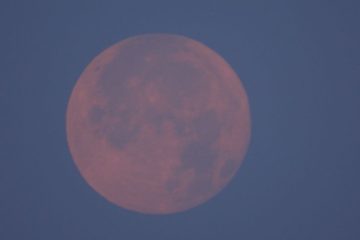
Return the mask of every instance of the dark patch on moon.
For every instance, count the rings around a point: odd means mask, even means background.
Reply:
[[[161,112],[154,109],[150,107],[146,112],[145,117],[147,122],[151,123],[154,127],[156,130],[157,134],[163,134],[165,129],[164,128],[165,123],[167,122],[172,124],[173,128],[173,129],[178,137],[185,137],[191,134],[191,131],[190,124],[187,124],[185,120],[182,119],[175,116],[173,111],[163,111]]]
[[[211,173],[205,174],[197,173],[194,180],[192,182],[189,187],[187,191],[188,196],[195,196],[202,195],[206,195],[212,192],[213,190],[212,179],[212,175]]]
[[[221,128],[221,124],[219,123],[217,115],[215,111],[216,110],[209,110],[207,111],[196,118],[194,120],[192,123],[193,130],[197,135],[198,139],[204,144],[211,144],[215,142],[218,138],[220,133]]]
[[[194,169],[194,180],[190,183],[187,194],[190,196],[193,195],[207,195],[213,191],[212,179],[214,163],[218,160],[218,152],[212,148],[212,143],[216,141],[220,132],[220,127],[215,111],[207,111],[194,120],[190,125],[192,131],[194,131],[197,135],[197,140],[194,141],[185,146],[181,154],[181,165],[178,170],[177,175],[181,172],[190,169]],[[173,191],[178,186],[178,182],[175,177],[174,179],[170,179],[166,186],[168,191]],[[180,126],[184,126],[184,124],[177,124]]]
[[[211,192],[212,188],[213,188],[211,178],[212,180],[212,176],[213,166],[218,157],[218,153],[211,148],[211,146],[195,141],[196,142],[189,143],[184,149],[181,155],[181,166],[176,170],[175,175],[168,180],[165,186],[168,192],[172,192],[177,189],[179,185],[182,178],[180,174],[187,170],[192,169],[195,171],[193,181],[189,184],[188,194],[189,196],[194,195],[203,194]]]
[[[100,123],[103,118],[105,115],[105,110],[102,108],[98,106],[95,106],[91,108],[88,113],[88,118],[90,122],[96,124]]]
[[[182,168],[185,169],[194,168],[198,175],[205,172],[208,172],[212,167],[218,156],[218,153],[214,150],[208,145],[197,141],[188,144],[183,151],[181,155],[182,163]]]
[[[158,65],[154,70],[154,74],[158,75],[159,81],[159,85],[162,91],[168,99],[175,107],[179,107],[183,104],[183,100],[187,97],[196,97],[197,94],[204,90],[203,88],[206,86],[203,81],[202,73],[196,68],[190,64],[186,62],[176,61],[169,59],[169,61]],[[149,78],[158,78],[151,73]]]
[[[187,137],[191,134],[191,130],[189,126],[184,120],[178,119],[174,117],[173,116],[172,122],[173,120],[174,128],[174,129],[177,135],[178,136],[184,138],[182,137]]]
[[[111,125],[104,129],[104,133],[106,137],[106,138],[110,144],[120,150],[132,140],[135,138],[139,130],[138,128],[132,128],[128,126],[123,124],[122,122],[118,122],[118,123]]]
[[[130,70],[125,68],[120,64],[112,64],[106,68],[101,79],[98,83],[102,94],[107,100],[108,105],[106,109],[110,109],[112,111],[116,111],[117,107],[121,104],[126,102],[130,100],[131,95],[129,93],[128,83],[125,79],[129,77],[126,71],[131,71],[131,68],[134,68],[134,66],[129,66]]]
[[[193,78],[194,71],[192,64],[178,62],[171,58],[172,55],[183,50],[185,39],[176,39],[172,38],[171,41],[159,41],[150,38],[145,41],[138,39],[133,39],[132,43],[127,43],[126,46],[121,48],[113,60],[107,65],[103,66],[102,76],[100,77],[101,81],[99,86],[102,91],[104,96],[113,99],[121,98],[123,96],[128,92],[126,80],[136,77],[144,81],[157,79],[162,76],[165,79],[174,79],[176,85],[175,88],[180,87],[179,91],[185,83],[186,78]],[[157,61],[152,62],[148,62],[147,57],[151,58],[153,55],[158,57]],[[192,89],[188,85],[187,90]],[[180,79],[176,76],[182,76]],[[179,79],[181,82],[176,83]]]
[[[171,193],[175,191],[179,186],[180,184],[180,180],[181,180],[179,176],[173,176],[166,182],[165,187],[166,191],[170,192]]]
[[[149,107],[145,112],[144,117],[146,122],[149,122],[155,129],[158,135],[164,133],[164,126],[165,122],[169,121],[173,122],[176,120],[172,114],[171,112],[167,111],[160,112],[151,107]]]
[[[167,90],[171,93],[180,93],[184,94],[188,93],[192,93],[195,91],[199,91],[201,81],[199,76],[200,74],[199,70],[192,65],[186,62],[178,62],[172,61],[174,62],[165,62],[159,66],[159,74],[161,78],[160,82],[165,88]]]
[[[137,124],[128,124],[135,121],[136,109],[128,107],[123,110],[116,111],[110,110],[106,111],[101,108],[94,107],[89,113],[90,120],[94,122],[94,121],[98,121],[99,125],[99,129],[97,131],[99,135],[107,139],[108,142],[114,147],[120,150],[132,140],[134,139],[139,131]],[[112,123],[111,119],[116,119],[116,121]]]
[[[209,144],[197,141],[187,145],[181,155],[182,163],[181,169],[185,170],[190,168],[195,169],[194,178],[190,185],[187,193],[189,196],[194,195],[201,195],[209,193],[213,189],[211,178],[212,180],[212,176],[213,166],[218,157],[218,153],[214,150],[212,148]]]
[[[189,137],[190,134],[191,136],[191,130],[188,124],[182,119],[178,118],[173,115],[170,115],[166,117],[166,120],[170,121],[173,125],[173,129],[178,137],[184,138]]]
[[[119,104],[132,102],[135,97],[136,90],[130,88],[129,84],[129,80],[136,78],[145,82],[148,71],[151,67],[145,60],[144,56],[149,55],[151,50],[146,44],[138,44],[134,43],[125,48],[121,49],[117,54],[112,62],[105,66],[102,72],[101,81],[99,81],[98,86],[101,91],[102,95],[107,99],[110,108],[116,108]]]
[[[172,115],[173,116],[169,116],[168,120],[172,122],[173,126],[173,128],[176,134],[181,137],[185,136],[186,130],[186,126],[185,121],[182,120],[177,118]]]

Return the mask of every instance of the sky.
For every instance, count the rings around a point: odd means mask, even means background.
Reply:
[[[360,160],[360,31],[358,25],[360,21],[360,3],[354,0],[336,1],[254,1],[89,1],[14,1],[4,0],[0,8],[1,45],[0,98],[0,239],[175,239],[234,239],[258,240],[266,239],[317,240],[360,239]],[[230,183],[221,193],[201,206],[178,214],[159,216],[136,213],[118,207],[108,202],[89,187],[77,170],[67,147],[65,128],[65,112],[71,91],[82,71],[94,57],[107,47],[123,39],[145,33],[172,33],[186,36],[202,42],[224,57],[240,77],[249,97],[252,122],[251,143],[243,165]]]

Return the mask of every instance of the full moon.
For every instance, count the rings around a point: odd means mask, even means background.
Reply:
[[[67,139],[70,152],[81,175],[92,188],[110,202],[125,209],[148,214],[166,214],[184,211],[200,205],[213,197],[230,182],[242,163],[247,150],[250,136],[250,119],[248,99],[244,88],[237,74],[223,58],[202,43],[183,36],[167,34],[145,34],[126,39],[106,49],[93,59],[83,72],[73,88],[68,104],[66,116],[66,125]]]

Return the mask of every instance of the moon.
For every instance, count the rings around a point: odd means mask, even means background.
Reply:
[[[236,173],[244,159],[250,139],[250,117],[248,100],[245,89],[236,73],[225,60],[214,51],[198,41],[179,35],[165,34],[145,34],[123,40],[106,49],[93,59],[83,72],[73,88],[67,107],[66,120],[67,141],[71,155],[81,175],[92,188],[110,202],[125,209],[147,214],[169,214],[188,210],[204,203],[219,193],[230,181]]]

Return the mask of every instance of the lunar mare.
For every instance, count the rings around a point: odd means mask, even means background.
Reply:
[[[243,161],[248,146],[250,135],[250,117],[247,96],[241,81],[225,60],[212,50],[197,41],[182,36],[165,34],[146,34],[126,39],[110,47],[94,58],[81,75],[73,90],[68,104],[66,120],[67,139],[71,154],[82,176],[93,189],[114,204],[133,211],[154,214],[165,214],[183,211],[204,203],[218,193],[232,178]]]

